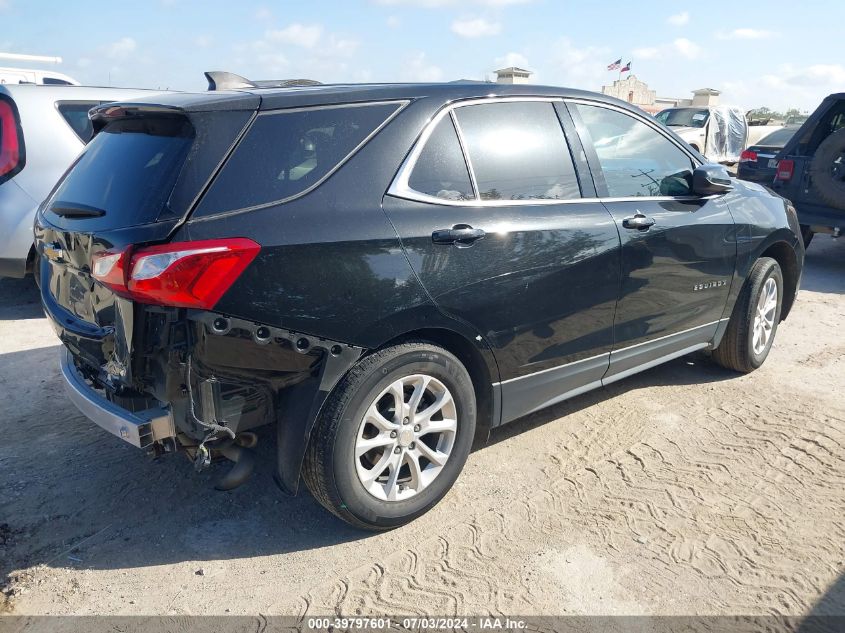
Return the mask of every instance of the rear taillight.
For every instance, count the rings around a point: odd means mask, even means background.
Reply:
[[[6,99],[0,97],[0,184],[16,174],[24,167],[24,150],[22,133],[16,109],[12,103]]]
[[[780,160],[777,164],[775,180],[783,181],[787,181],[791,180],[794,174],[794,160]]]
[[[756,162],[758,158],[757,153],[751,150],[744,150],[740,155],[739,162]]]
[[[130,246],[122,251],[103,251],[94,256],[92,263],[92,276],[117,293],[142,303],[186,308],[211,309],[258,254],[260,246],[251,240],[244,238],[233,238],[174,243],[134,249]]]

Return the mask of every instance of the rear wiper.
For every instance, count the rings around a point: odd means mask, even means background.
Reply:
[[[50,209],[53,213],[60,216],[70,218],[84,218],[101,217],[107,214],[105,210],[91,206],[77,203],[57,202],[50,206]]]

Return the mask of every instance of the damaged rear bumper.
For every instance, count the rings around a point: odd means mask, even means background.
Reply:
[[[61,355],[61,370],[70,399],[80,412],[100,427],[136,447],[144,449],[151,447],[155,442],[161,442],[176,435],[173,417],[169,408],[162,406],[131,412],[110,401],[101,393],[88,383],[76,367],[71,353],[65,348]]]

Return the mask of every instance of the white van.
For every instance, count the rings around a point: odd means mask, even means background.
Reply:
[[[66,75],[54,71],[4,67],[0,67],[0,84],[36,84],[59,85],[80,85],[78,81]]]

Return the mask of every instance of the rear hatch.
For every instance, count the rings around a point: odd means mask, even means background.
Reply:
[[[64,345],[90,370],[89,374],[131,386],[133,349],[142,349],[146,309],[94,279],[91,264],[106,253],[129,252],[141,245],[164,243],[186,217],[258,107],[258,97],[240,98],[238,110],[197,111],[153,104],[106,105],[92,112],[96,134],[43,204],[36,221],[36,245],[38,252],[38,274],[44,307]]]

